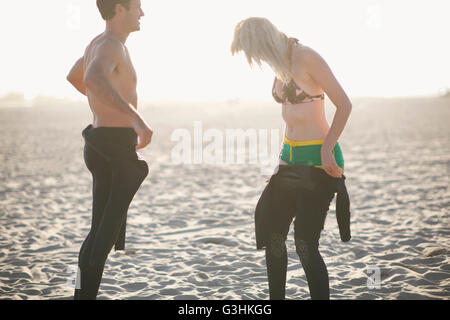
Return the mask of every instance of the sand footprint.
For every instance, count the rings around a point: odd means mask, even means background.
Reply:
[[[235,241],[233,241],[223,237],[205,237],[207,238],[202,238],[195,241],[199,243],[209,244],[224,245],[224,246],[235,247],[239,245],[239,243]]]
[[[148,285],[147,283],[143,282],[136,282],[138,283],[135,283],[125,284],[120,287],[124,289],[128,292],[134,292],[139,291],[147,287]]]

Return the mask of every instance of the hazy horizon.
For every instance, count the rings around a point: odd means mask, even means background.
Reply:
[[[62,97],[47,95],[43,95],[39,94],[34,97],[27,98],[24,92],[11,91],[0,96],[0,108],[20,107],[51,106],[61,105],[68,106],[78,106],[83,105],[88,106],[87,98],[83,96],[75,97]],[[168,98],[164,99],[139,99],[138,104],[138,108],[146,107],[150,104],[160,104],[169,105],[173,103],[198,104],[205,104],[211,102],[215,102],[224,103],[230,105],[245,105],[257,103],[267,103],[279,106],[272,99],[244,98],[238,98],[232,99],[219,98],[217,99],[203,99],[199,98],[195,99],[172,99]],[[397,96],[393,97],[385,96],[359,96],[349,97],[356,107],[358,107],[358,102],[362,100],[384,100],[423,99],[435,99],[450,97],[450,88],[445,92],[425,95]],[[327,98],[324,103],[327,105],[333,103]]]
[[[438,95],[450,87],[450,45],[445,40],[445,31],[450,30],[450,22],[446,17],[450,4],[445,0],[420,1],[350,0],[339,2],[324,0],[312,2],[286,0],[274,1],[258,0],[215,2],[205,0],[181,1],[173,0],[157,2],[141,0],[145,15],[141,21],[141,31],[130,35],[126,43],[138,75],[138,94],[140,101],[159,100],[181,101],[250,99],[266,101],[270,99],[273,74],[269,67],[250,69],[243,55],[231,56],[230,48],[234,27],[238,21],[251,16],[266,16],[281,30],[313,48],[324,57],[349,97],[398,97]],[[10,31],[4,34],[5,40],[0,66],[5,76],[0,79],[0,98],[11,92],[23,92],[25,100],[40,96],[83,100],[83,98],[65,79],[70,68],[92,38],[104,30],[104,25],[94,1],[47,0],[45,6],[33,0],[9,2],[8,9],[0,12],[0,28]]]

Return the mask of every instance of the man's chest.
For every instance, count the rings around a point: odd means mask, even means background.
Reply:
[[[137,75],[135,69],[129,56],[127,55],[123,61],[116,67],[115,74],[116,79],[127,84],[136,86],[137,82]]]

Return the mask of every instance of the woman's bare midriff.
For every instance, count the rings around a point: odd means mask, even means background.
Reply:
[[[325,117],[323,100],[306,103],[303,103],[291,105],[282,105],[282,117],[286,124],[285,136],[289,139],[295,141],[299,141],[320,140],[325,139],[330,129]]]
[[[324,103],[323,99],[318,101],[289,105],[282,105],[282,117],[286,124],[285,135],[289,140],[298,141],[325,140],[326,137],[330,128],[325,116],[324,109]],[[287,164],[286,162],[280,159],[280,164]]]

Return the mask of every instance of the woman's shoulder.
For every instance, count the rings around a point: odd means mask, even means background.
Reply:
[[[322,58],[318,52],[314,49],[306,45],[301,44],[296,46],[293,49],[292,56],[293,68],[299,70],[306,69],[307,66],[318,61],[318,60],[322,60]]]
[[[293,47],[293,51],[292,54],[294,59],[297,60],[304,60],[309,58],[314,55],[315,55],[319,54],[312,48],[306,45],[299,42]]]

